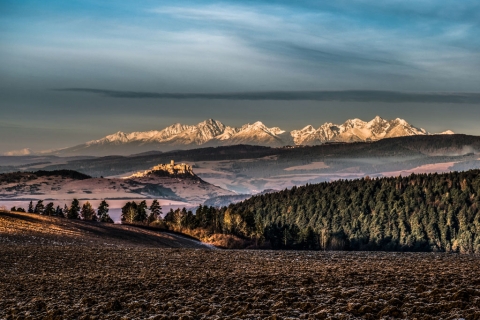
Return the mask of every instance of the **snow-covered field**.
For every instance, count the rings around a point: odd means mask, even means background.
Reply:
[[[457,162],[445,162],[447,163],[443,163],[429,164],[420,166],[410,169],[398,171],[385,172],[381,173],[383,176],[387,177],[398,176],[400,175],[405,176],[409,175],[413,173],[417,174],[422,173],[443,173],[450,172],[452,166]]]
[[[324,163],[326,162],[312,162],[312,163],[305,165],[289,167],[284,169],[285,171],[304,170],[317,170],[327,168],[329,168],[329,166]]]

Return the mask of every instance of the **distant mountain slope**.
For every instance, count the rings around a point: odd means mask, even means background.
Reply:
[[[374,141],[387,138],[406,136],[429,135],[424,129],[416,128],[402,119],[384,120],[378,116],[367,123],[359,119],[348,120],[342,125],[326,123],[317,129],[310,125],[300,130],[295,130],[288,132],[277,127],[267,127],[260,121],[237,128],[229,127],[218,121],[210,119],[195,125],[174,124],[160,131],[152,131],[127,133],[119,132],[100,139],[91,141],[72,147],[51,151],[39,152],[40,154],[57,155],[92,155],[97,156],[114,155],[127,155],[155,150],[162,151],[168,151],[180,149],[191,149],[200,146],[221,146],[243,144],[277,147],[292,145],[317,145],[329,142],[347,142]],[[7,155],[24,154],[33,154],[31,150],[10,151]],[[450,130],[444,134],[453,134]]]
[[[222,140],[222,145],[229,145],[246,144],[261,145],[277,147],[286,145],[290,142],[286,133],[286,132],[277,127],[269,128],[265,126],[262,122],[258,121],[253,124],[247,124],[243,126],[239,129],[227,139]]]
[[[26,213],[0,211],[0,243],[12,245],[29,245],[80,246],[96,246],[100,245],[106,247],[146,247],[169,248],[211,248],[200,242],[190,238],[172,233],[167,233],[154,230],[148,230],[132,226],[95,222],[91,222]]]
[[[78,172],[65,170],[55,171],[20,172],[0,174],[0,199],[6,200],[11,199],[70,199],[74,198],[83,199],[94,199],[151,198],[178,200],[194,203],[202,203],[209,198],[224,195],[233,195],[234,192],[226,190],[206,182],[194,174],[190,169],[189,174],[172,174],[159,170],[154,170],[144,175],[132,176],[124,179],[118,178],[109,179],[105,178],[93,178]]]
[[[258,159],[273,156],[277,156],[279,160],[296,161],[321,161],[330,159],[351,158],[419,157],[430,156],[449,156],[462,155],[473,152],[480,152],[480,136],[456,135],[433,135],[392,138],[371,142],[345,143],[330,143],[322,145],[290,148],[273,148],[261,146],[241,145],[203,148],[187,150],[180,150],[154,154],[143,154],[128,156],[110,156],[69,161],[64,164],[45,165],[44,170],[57,170],[66,169],[75,170],[93,176],[110,176],[122,174],[134,171],[147,170],[159,163],[167,163],[171,160],[188,162],[211,161],[230,161],[246,159]]]
[[[220,196],[209,199],[202,204],[209,207],[211,206],[221,208],[221,207],[228,206],[233,203],[237,203],[245,200],[250,198],[254,195],[250,194],[236,194],[238,195],[228,196]],[[264,190],[263,192],[255,194],[256,195],[258,195],[275,192],[279,190],[268,189],[270,190]]]
[[[348,179],[365,176],[404,175],[414,172],[446,172],[453,169],[462,170],[480,168],[480,137],[457,134],[453,135],[422,135],[383,139],[371,142],[339,143],[328,143],[323,145],[274,148],[260,146],[242,145],[203,148],[154,154],[130,156],[112,156],[93,159],[70,161],[65,164],[46,166],[43,170],[71,169],[93,176],[110,176],[121,177],[131,175],[136,171],[147,170],[159,163],[167,163],[171,160],[188,163],[201,179],[228,190],[232,190],[239,194],[256,193],[268,189],[283,189],[287,187],[340,179]]]

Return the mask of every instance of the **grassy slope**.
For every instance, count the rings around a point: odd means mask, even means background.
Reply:
[[[143,229],[132,226],[94,222],[89,222],[78,220],[72,220],[35,214],[4,211],[0,211],[0,245],[23,245],[90,246],[119,247],[146,247],[169,248],[208,248],[200,242],[174,234],[152,230]]]

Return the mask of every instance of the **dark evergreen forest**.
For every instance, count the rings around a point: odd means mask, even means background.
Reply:
[[[480,170],[441,174],[415,174],[405,177],[345,180],[308,185],[278,192],[256,196],[222,210],[224,214],[244,217],[253,216],[256,223],[263,225],[263,238],[274,248],[298,248],[360,250],[424,251],[441,251],[480,252]]]

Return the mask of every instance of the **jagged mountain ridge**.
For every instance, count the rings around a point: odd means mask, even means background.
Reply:
[[[404,120],[399,118],[392,120],[385,120],[378,116],[368,122],[357,119],[347,120],[344,124],[340,125],[330,123],[326,123],[314,130],[313,126],[308,126],[300,130],[295,130],[291,133],[296,145],[315,145],[327,142],[349,142],[372,141],[388,138],[417,135],[426,135],[430,134],[426,130],[412,126]]]
[[[114,154],[125,155],[154,150],[169,151],[179,149],[189,149],[201,146],[219,146],[245,144],[278,147],[289,145],[317,145],[329,142],[349,142],[374,141],[386,138],[417,135],[430,135],[426,130],[412,126],[403,119],[385,120],[378,116],[368,122],[357,119],[351,119],[340,125],[327,122],[316,129],[310,125],[300,130],[295,130],[288,132],[276,127],[269,128],[260,121],[237,128],[227,126],[220,122],[212,119],[207,120],[195,125],[185,125],[178,123],[172,125],[160,131],[152,130],[153,131],[125,133],[120,132],[76,146],[42,153],[40,154],[68,155],[76,154],[89,155],[109,155]],[[447,131],[441,134],[452,134],[453,132]]]

